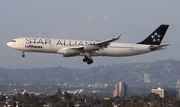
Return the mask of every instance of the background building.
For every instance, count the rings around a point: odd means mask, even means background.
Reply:
[[[178,89],[178,97],[180,100],[180,89]]]
[[[117,83],[115,86],[115,89],[113,93],[113,97],[114,97],[118,96],[119,92],[119,85]]]
[[[168,99],[175,99],[177,97],[176,90],[167,89],[163,89],[159,87],[157,88],[159,89],[152,89],[151,92],[153,93],[160,94],[158,95],[162,98],[168,97]]]
[[[179,78],[176,84],[176,88],[180,88],[180,80]]]
[[[127,95],[127,86],[125,82],[119,82],[119,83],[115,85],[115,89],[113,94],[115,94],[112,96],[116,97],[117,96],[122,97],[126,97]]]
[[[144,74],[144,81],[145,83],[149,83],[150,81],[150,74]]]
[[[162,98],[164,98],[164,89],[161,89],[159,86],[158,89],[152,89],[151,92],[156,94],[160,94],[158,95]]]
[[[165,91],[165,97],[168,96],[168,100],[169,99],[173,100],[177,98],[177,91],[176,90],[168,89],[166,90]]]

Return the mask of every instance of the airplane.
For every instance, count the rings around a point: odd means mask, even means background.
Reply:
[[[9,47],[17,50],[22,51],[22,57],[25,57],[25,52],[32,52],[51,53],[62,54],[64,58],[65,57],[84,56],[83,61],[87,63],[87,64],[91,64],[94,62],[93,61],[92,57],[97,56],[101,56],[120,57],[131,56],[136,55],[143,54],[156,51],[159,50],[165,49],[169,44],[160,45],[163,38],[169,26],[170,25],[162,24],[145,39],[144,40],[140,42],[135,44],[129,43],[115,43],[114,41],[118,40],[120,38],[121,34],[113,38],[101,41],[92,41],[78,40],[74,40],[58,39],[42,38],[26,37],[13,39],[13,40],[7,43],[7,47],[8,45]]]

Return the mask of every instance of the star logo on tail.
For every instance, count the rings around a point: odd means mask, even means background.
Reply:
[[[154,43],[155,42],[160,42],[161,40],[161,34],[160,36],[157,32],[152,35],[151,36],[151,37]]]

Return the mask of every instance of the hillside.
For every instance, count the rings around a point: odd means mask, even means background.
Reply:
[[[64,68],[59,66],[57,67],[38,69],[10,69],[0,68],[0,85],[13,84],[40,84],[47,85],[67,83],[75,85],[83,83],[86,84],[104,83],[111,84],[115,84],[120,81],[126,82],[127,84],[132,85],[156,85],[171,86],[175,87],[177,81],[180,77],[180,61],[170,60],[164,60],[160,61],[151,62],[143,63],[124,63],[116,64],[112,65],[100,66],[94,68],[86,69],[78,69]],[[148,83],[144,83],[144,74],[150,74],[150,82]]]

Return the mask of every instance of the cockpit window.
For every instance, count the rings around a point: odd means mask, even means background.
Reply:
[[[16,42],[16,40],[11,40],[11,42]]]

